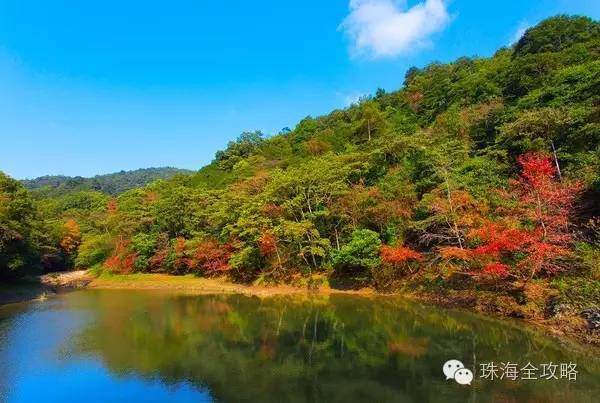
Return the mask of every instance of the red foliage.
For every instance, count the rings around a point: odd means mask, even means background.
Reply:
[[[561,270],[561,266],[556,262],[557,258],[568,256],[570,252],[568,248],[558,245],[556,245],[541,241],[540,242],[539,238],[530,243],[527,249],[528,254],[526,258],[519,263],[520,267],[527,269],[531,272],[531,276],[542,271],[549,273],[554,273]]]
[[[121,264],[121,271],[124,273],[131,273],[134,269],[134,264],[137,258],[137,254],[135,253],[127,253],[127,254],[123,256]]]
[[[120,256],[116,255],[111,255],[104,263],[104,267],[114,272],[117,271],[120,265],[121,260]]]
[[[114,198],[109,199],[106,206],[108,214],[114,214],[117,212],[118,208],[118,204],[117,199],[113,197]]]
[[[137,254],[129,251],[128,247],[131,241],[127,240],[120,239],[116,244],[113,253],[104,263],[104,267],[113,272],[122,273],[129,273],[133,272],[134,266],[135,261],[137,257]]]
[[[407,247],[401,246],[393,246],[383,245],[380,250],[380,254],[382,261],[386,264],[396,267],[400,266],[412,260],[415,261],[422,261],[422,254],[411,249]]]
[[[208,239],[199,244],[194,257],[199,269],[206,274],[214,274],[227,271],[230,269],[229,262],[233,249],[230,244],[221,244],[213,239]]]
[[[159,249],[159,250],[155,252],[155,254],[148,259],[148,263],[150,268],[154,271],[161,271],[163,268],[165,264],[166,259],[168,255],[168,250],[166,249]]]
[[[486,276],[493,277],[503,278],[509,276],[509,272],[510,268],[508,265],[502,263],[494,262],[495,263],[490,263],[484,266],[482,270],[482,274]]]
[[[469,232],[469,238],[479,244],[476,248],[464,250],[448,247],[440,249],[442,257],[447,259],[452,258],[474,261],[482,268],[481,275],[504,278],[511,275],[529,279],[540,273],[553,273],[561,269],[560,259],[569,255],[569,248],[574,240],[569,225],[569,218],[572,212],[574,201],[582,187],[578,182],[559,181],[556,177],[556,169],[551,158],[543,154],[531,153],[517,158],[522,170],[520,177],[512,183],[511,193],[506,193],[505,197],[514,196],[518,202],[517,207],[511,210],[497,210],[504,217],[498,222],[486,221],[478,228]],[[513,273],[506,262],[515,262]],[[515,221],[521,221],[523,227],[516,227]]]
[[[513,186],[519,198],[521,215],[536,226],[532,231],[527,249],[528,257],[521,263],[522,267],[528,266],[532,276],[541,271],[554,272],[561,269],[556,262],[558,257],[563,257],[569,254],[568,247],[572,245],[574,238],[569,225],[569,219],[573,211],[574,202],[583,187],[580,182],[559,181],[556,177],[556,168],[549,156],[538,153],[530,153],[517,158],[522,170],[519,180],[513,182]]]
[[[175,241],[173,249],[174,251],[173,270],[177,273],[184,273],[194,266],[194,262],[188,256],[186,252],[186,241],[183,237],[178,237]]]
[[[471,236],[477,237],[485,243],[471,251],[474,256],[487,256],[498,259],[504,254],[518,251],[526,244],[530,241],[531,236],[529,232],[525,230],[514,228],[507,228],[499,224],[487,221],[481,228],[471,232]]]
[[[522,181],[525,185],[534,187],[535,188],[539,188],[544,185],[556,175],[556,169],[552,162],[551,157],[541,153],[528,153],[518,157],[517,160],[522,170],[520,181]]]
[[[168,235],[163,233],[158,236],[154,255],[148,259],[148,264],[150,271],[156,272],[160,272],[164,271],[167,265],[167,259],[169,255],[169,240]]]
[[[64,251],[70,254],[76,251],[81,243],[81,235],[80,228],[77,222],[73,219],[69,219],[64,223],[63,230],[64,234],[60,242],[60,244]]]
[[[573,209],[573,203],[583,186],[578,182],[557,181],[556,176],[556,169],[550,157],[540,153],[530,153],[517,158],[522,168],[522,172],[519,179],[513,182],[513,187],[517,194],[521,207],[521,212],[526,219],[530,220],[540,227],[543,240],[556,244],[566,245],[572,243],[572,235],[569,229],[569,218]]]
[[[454,259],[463,260],[467,261],[472,259],[473,255],[471,250],[463,248],[452,246],[445,247],[440,247],[440,254],[443,259]]]
[[[265,215],[272,218],[276,218],[281,217],[283,216],[285,211],[284,211],[283,207],[277,205],[272,203],[268,203],[270,204],[266,204],[263,208],[263,213],[264,211]]]
[[[274,235],[270,232],[264,232],[261,236],[259,240],[259,247],[261,255],[265,257],[269,257],[275,253],[277,248],[277,241]]]

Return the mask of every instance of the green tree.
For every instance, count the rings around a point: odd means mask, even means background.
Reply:
[[[43,242],[41,219],[26,189],[17,181],[0,172],[0,278],[10,278],[25,274],[28,269],[39,268]]]
[[[334,253],[333,257],[333,261],[336,266],[343,268],[357,268],[370,270],[381,264],[379,256],[379,252],[381,245],[381,241],[378,233],[367,229],[359,229],[352,232],[351,239],[347,244],[343,245],[339,252]]]

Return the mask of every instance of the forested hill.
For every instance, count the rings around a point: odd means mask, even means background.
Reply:
[[[44,176],[33,179],[21,181],[28,190],[37,190],[48,196],[57,196],[65,194],[71,191],[89,190],[93,190],[113,195],[132,189],[144,186],[158,179],[167,179],[179,174],[191,174],[193,171],[169,167],[162,167],[158,168],[148,168],[129,171],[124,171],[87,178],[78,176],[74,177],[64,176]]]
[[[600,23],[584,17],[557,16],[529,29],[513,47],[500,49],[490,58],[461,58],[449,64],[435,63],[406,72],[401,89],[389,93],[382,90],[350,107],[316,118],[306,117],[292,129],[266,139],[260,132],[246,132],[217,154],[213,162],[195,174],[160,180],[113,196],[90,190],[78,190],[33,200],[22,185],[0,174],[0,274],[6,277],[34,268],[89,267],[114,273],[148,272],[189,273],[206,276],[225,275],[238,281],[285,282],[314,286],[326,283],[347,286],[369,285],[383,290],[405,288],[461,293],[484,291],[495,297],[487,307],[524,316],[543,315],[546,298],[568,299],[568,306],[600,304],[600,96]]]

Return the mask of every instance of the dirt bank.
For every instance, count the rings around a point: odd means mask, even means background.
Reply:
[[[50,273],[39,276],[31,276],[11,282],[0,284],[0,305],[35,299],[62,292],[85,287],[93,280],[93,276],[86,271],[82,270],[80,271],[60,272]]]
[[[234,293],[239,294],[263,296],[290,294],[305,294],[310,292],[306,288],[289,285],[275,285],[271,286],[261,285],[250,285],[233,283],[224,278],[200,278],[192,276],[176,276],[164,274],[132,274],[126,275],[102,276],[93,280],[87,288],[102,289],[136,289],[159,290],[175,290],[193,294]],[[322,287],[315,291],[320,294],[343,293],[349,294],[374,295],[375,291],[368,288],[357,290],[338,290],[327,287]]]

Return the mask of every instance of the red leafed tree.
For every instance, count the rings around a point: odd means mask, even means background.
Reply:
[[[499,259],[504,255],[508,253],[513,253],[518,251],[529,242],[531,237],[529,232],[523,229],[507,227],[501,224],[490,221],[486,221],[482,227],[470,232],[470,237],[479,239],[482,244],[470,251],[472,256],[488,257],[494,259]]]
[[[175,239],[173,247],[174,257],[173,255],[172,266],[173,264],[172,270],[176,273],[184,273],[188,271],[193,266],[193,262],[188,256],[186,249],[186,241],[183,237],[179,237]]]
[[[114,214],[117,212],[118,208],[118,204],[117,199],[113,197],[108,200],[106,207],[109,214]]]
[[[284,216],[285,211],[282,207],[272,203],[268,203],[263,207],[263,211],[265,215],[271,218],[278,218]]]
[[[233,249],[231,245],[227,244],[221,244],[213,239],[206,239],[198,245],[194,258],[197,266],[201,272],[208,275],[212,275],[225,272],[230,269],[229,262]]]
[[[478,263],[481,267],[481,272],[478,274],[485,277],[498,278],[505,278],[511,276],[515,277],[517,275],[511,271],[511,267],[504,261],[513,261],[517,252],[525,251],[527,247],[531,243],[532,235],[528,230],[507,225],[507,223],[501,223],[489,221],[485,221],[480,228],[470,231],[469,238],[476,241],[480,244],[474,248],[469,250],[469,254],[467,260]]]
[[[260,252],[262,256],[267,257],[271,256],[275,253],[277,248],[276,239],[272,232],[265,232],[260,235],[259,241],[259,246]]]
[[[513,182],[513,186],[517,193],[525,217],[540,227],[544,240],[559,244],[571,243],[572,239],[569,229],[569,218],[572,212],[574,201],[581,189],[581,185],[576,182],[565,182],[557,180],[556,173],[556,168],[549,156],[537,153],[531,153],[519,157],[518,161],[522,169],[519,179]]]
[[[573,238],[569,222],[575,200],[581,188],[579,183],[558,180],[555,166],[549,156],[537,153],[523,155],[517,159],[522,170],[518,179],[512,182],[510,191],[505,196],[515,199],[517,207],[508,211],[502,211],[503,215],[498,221],[485,220],[477,229],[471,230],[468,234],[469,243],[477,246],[467,249],[452,247],[444,247],[439,250],[443,259],[463,261],[480,269],[477,275],[496,278],[512,277],[528,280],[541,273],[549,274],[561,270],[565,258],[569,256]]]
[[[167,261],[169,254],[169,240],[168,235],[163,233],[158,236],[156,244],[156,249],[154,255],[150,257],[148,261],[150,270],[155,272],[159,272],[164,271]]]
[[[261,255],[269,260],[274,260],[269,258],[276,257],[277,267],[281,270],[283,270],[283,266],[279,249],[278,244],[279,241],[274,233],[268,230],[262,233],[258,241],[258,244]]]
[[[407,269],[411,272],[409,263],[414,262],[418,262],[422,260],[422,254],[408,247],[402,246],[396,246],[382,245],[380,251],[380,256],[384,264],[397,269]]]
[[[60,244],[64,251],[70,254],[74,253],[78,248],[81,243],[81,233],[80,228],[77,222],[72,219],[68,219],[65,223],[63,227],[63,236],[60,242]]]
[[[539,153],[530,153],[517,158],[522,170],[520,178],[512,183],[513,187],[519,202],[519,212],[532,227],[530,241],[527,247],[527,257],[519,264],[522,268],[528,270],[530,278],[541,272],[551,273],[561,269],[560,259],[570,255],[569,248],[574,241],[569,220],[572,214],[574,203],[582,188],[580,182],[571,182],[558,179],[555,165],[550,156]]]
[[[129,250],[130,240],[119,239],[116,244],[112,255],[104,263],[104,267],[113,272],[122,273],[131,273],[134,269],[134,265],[137,255]]]

